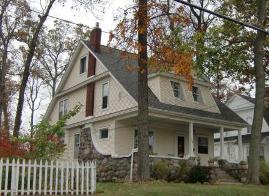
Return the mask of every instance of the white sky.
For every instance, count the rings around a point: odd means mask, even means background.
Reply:
[[[71,5],[72,7],[74,2],[73,0],[67,0],[64,5],[58,2],[53,6],[51,11],[49,15],[74,22],[75,23],[80,23],[86,25],[90,27],[94,27],[97,21],[99,25],[103,31],[109,31],[115,29],[116,23],[114,20],[114,16],[118,9],[123,8],[133,2],[132,0],[106,0],[104,13],[98,11],[94,13],[87,11],[81,6],[76,9],[71,9]],[[38,111],[36,111],[34,121],[37,122],[41,119],[41,115],[44,114],[50,101],[49,96],[48,90],[43,89],[40,95],[41,100],[41,105]],[[25,100],[25,102],[22,123],[22,127],[25,131],[29,129],[30,115],[30,110]],[[42,11],[42,7],[40,5],[40,1],[44,7],[46,0],[30,0],[31,5],[34,10],[38,11]],[[102,44],[106,44],[108,40],[108,33],[102,33]],[[54,19],[49,17],[45,23],[45,26],[52,27]],[[99,7],[96,8],[100,11]],[[94,16],[98,14],[98,17]]]

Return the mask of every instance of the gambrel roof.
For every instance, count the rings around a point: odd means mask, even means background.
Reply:
[[[138,94],[138,81],[137,72],[128,70],[127,66],[137,67],[137,62],[136,58],[132,58],[134,54],[129,54],[131,58],[122,57],[123,51],[112,48],[105,46],[101,46],[101,50],[100,53],[93,53],[107,68],[111,73],[135,100],[137,100]],[[243,119],[221,102],[219,100],[215,99],[217,106],[219,109],[220,113],[216,113],[192,108],[173,105],[160,102],[149,87],[149,107],[152,108],[174,112],[178,113],[178,115],[183,114],[216,119],[241,124],[241,126],[246,126],[247,124]],[[90,48],[89,42],[84,41],[85,45]]]

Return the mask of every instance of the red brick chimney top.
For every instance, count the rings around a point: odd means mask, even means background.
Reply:
[[[90,45],[91,49],[95,52],[100,53],[101,37],[101,32],[102,32],[100,28],[99,29],[99,24],[97,21],[96,26],[91,32],[90,35]]]

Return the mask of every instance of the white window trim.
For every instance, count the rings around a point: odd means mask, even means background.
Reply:
[[[69,111],[69,98],[64,97],[66,98],[61,98],[58,103],[58,117],[60,117],[59,113],[60,115],[60,103],[66,101],[67,99],[67,114]],[[65,114],[64,112],[63,117]]]
[[[169,80],[170,88],[171,86],[172,92],[173,98],[174,98],[180,101],[184,101],[185,100],[185,96],[182,84],[180,84],[182,83],[174,80]],[[171,84],[171,82],[174,82],[179,84],[179,97],[175,97],[174,94],[174,90]]]
[[[98,131],[98,139],[102,141],[109,140],[110,139],[109,134],[109,127],[101,127],[103,128],[99,128]],[[101,138],[101,130],[104,130],[102,129],[107,129],[108,131],[108,137],[106,138]]]
[[[154,152],[156,144],[156,130],[149,130],[149,132],[153,132],[153,147],[152,145],[153,150],[153,154],[157,153],[155,152]],[[139,131],[138,130],[136,127],[133,131],[133,145],[132,145],[134,149],[138,149],[138,145],[137,148],[134,148],[135,140],[135,130]],[[138,138],[138,135],[137,136]]]
[[[194,100],[193,93],[193,89],[192,89],[191,90],[192,98],[194,103],[204,104],[204,99],[202,91],[200,87],[196,85],[192,85],[192,88],[194,87],[197,87],[199,96],[201,97],[201,99],[200,97],[201,101],[197,100],[198,101]]]
[[[109,99],[110,95],[109,97],[110,91],[110,87],[109,89],[110,85],[108,79],[107,81],[103,82],[101,86],[102,90],[101,89],[102,93],[101,91],[102,95],[101,93],[101,100],[102,98],[101,103],[101,107],[102,111],[105,111],[109,109]],[[106,83],[108,86],[108,95],[107,98],[108,96],[107,101],[107,107],[105,108],[103,108],[103,87]]]
[[[88,66],[88,55],[84,54],[86,55],[81,56],[80,61],[79,59],[79,74],[80,76],[85,75],[86,75],[86,74],[88,70],[87,66],[88,68],[87,64]],[[80,73],[80,68],[81,64],[80,63],[81,63],[81,59],[85,58],[83,57],[86,57],[85,67],[85,71],[86,72]]]
[[[79,148],[81,144],[81,134],[79,133],[74,133],[74,148],[75,146],[75,139],[76,135],[79,135]]]
[[[209,136],[207,135],[197,135],[197,154],[202,155],[209,155],[210,153],[209,148],[210,150],[209,146],[211,145],[209,143],[210,139],[209,141]],[[207,138],[208,140],[208,153],[207,154],[201,153],[199,153],[198,148],[199,148],[199,144],[198,140],[199,136],[201,138],[202,137],[203,138]]]
[[[183,133],[176,133],[175,140],[175,156],[178,157],[178,142],[177,138],[178,136],[183,137],[184,137],[184,158],[186,155],[186,135]]]

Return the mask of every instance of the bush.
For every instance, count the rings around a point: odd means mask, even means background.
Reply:
[[[209,182],[209,170],[206,168],[199,165],[195,165],[197,166],[193,166],[188,173],[188,182],[192,183],[201,182],[199,183]]]
[[[176,167],[176,180],[177,182],[186,181],[188,176],[188,172],[190,171],[190,167],[186,164],[188,163],[184,161],[182,162],[180,162],[178,167]]]
[[[159,161],[159,162],[154,163],[152,167],[152,172],[153,178],[161,180],[166,180],[169,174],[169,168],[167,162],[163,161]]]
[[[265,161],[261,161],[260,166],[260,180],[262,184],[269,184],[269,167],[268,163],[267,165]]]

